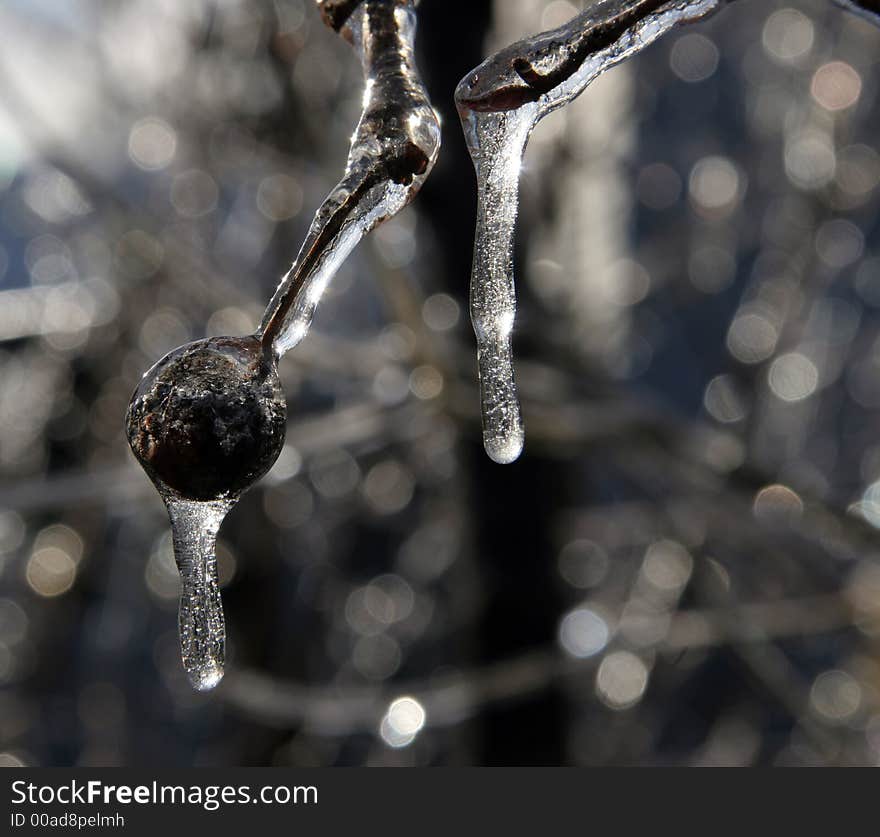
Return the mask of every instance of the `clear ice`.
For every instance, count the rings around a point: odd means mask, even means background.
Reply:
[[[458,84],[455,99],[477,178],[478,204],[470,294],[471,317],[476,337],[484,446],[491,459],[505,464],[519,458],[524,442],[524,429],[514,375],[511,342],[516,309],[513,256],[520,167],[530,134],[542,117],[576,99],[599,74],[643,49],[672,28],[707,16],[734,0],[598,0],[563,26],[515,43],[492,55]],[[836,4],[880,25],[880,0],[833,0]]]
[[[223,678],[225,631],[215,553],[218,528],[243,491],[271,467],[283,444],[285,408],[275,362],[303,339],[328,282],[361,239],[412,200],[433,167],[440,145],[440,124],[414,66],[415,0],[317,0],[326,22],[350,40],[361,59],[366,80],[362,115],[353,137],[344,176],[318,210],[296,261],[278,286],[255,336],[200,341],[177,349],[150,369],[134,394],[126,422],[131,449],[160,490],[171,521],[175,556],[182,582],[179,623],[182,662],[192,685],[199,690],[211,689]],[[641,50],[673,26],[697,19],[724,5],[729,0],[600,0],[565,26],[505,48],[468,75],[457,87],[456,100],[478,181],[478,212],[471,291],[471,314],[477,340],[485,448],[492,459],[505,464],[519,457],[525,437],[513,372],[511,339],[516,311],[512,259],[521,160],[531,131],[543,116],[577,97],[599,73]],[[836,0],[879,23],[876,0]]]
[[[259,334],[278,357],[297,345],[308,332],[316,307],[333,275],[361,239],[384,220],[397,213],[411,201],[430,172],[440,148],[440,125],[415,68],[414,49],[416,15],[413,2],[366,0],[355,6],[343,26],[361,60],[366,80],[361,118],[354,134],[344,176],[318,210],[297,259],[280,284],[265,313]],[[339,20],[333,9],[351,7],[351,2],[323,4],[327,21]]]
[[[179,633],[182,663],[191,684],[198,691],[209,690],[216,686],[223,676],[225,655],[225,624],[219,588],[216,558],[216,538],[224,518],[237,500],[195,501],[166,497],[166,504],[171,522],[175,558],[182,584],[179,608]]]
[[[221,523],[242,492],[270,468],[283,446],[286,422],[286,404],[273,359],[265,353],[259,340],[253,336],[241,338],[212,338],[181,346],[156,363],[143,377],[132,398],[126,420],[128,438],[134,454],[153,481],[165,503],[171,523],[175,556],[182,581],[179,622],[182,657],[185,669],[194,688],[201,690],[215,686],[223,674],[225,631],[216,573],[215,542]]]
[[[362,116],[355,131],[344,175],[318,210],[297,259],[276,290],[256,334],[241,338],[214,338],[178,348],[148,371],[134,394],[126,420],[129,442],[136,457],[159,489],[171,521],[175,557],[182,582],[179,627],[182,661],[192,686],[198,690],[212,689],[222,679],[225,653],[225,627],[217,577],[215,550],[218,528],[243,491],[269,469],[282,449],[285,406],[277,375],[276,361],[305,337],[316,308],[332,276],[363,237],[410,202],[430,172],[440,148],[440,125],[416,70],[414,56],[417,0],[316,0],[326,22],[350,41],[361,59],[365,80]]]
[[[478,205],[470,294],[471,319],[476,334],[484,446],[489,456],[498,463],[510,463],[520,455],[525,438],[513,367],[511,341],[516,310],[513,257],[520,169],[528,139],[536,124],[546,115],[576,98],[597,76],[615,64],[639,52],[672,27],[699,19],[726,4],[727,0],[601,0],[563,26],[505,47],[466,76],[457,87],[455,98],[477,179]]]

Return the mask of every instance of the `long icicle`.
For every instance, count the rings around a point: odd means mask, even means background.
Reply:
[[[520,166],[531,131],[544,116],[575,99],[602,72],[644,49],[672,28],[704,18],[735,0],[599,0],[564,25],[504,47],[461,80],[454,95],[478,181],[478,207],[470,292],[471,319],[476,333],[484,446],[490,458],[501,463],[513,462],[523,447],[524,432],[514,375],[511,342],[516,308],[513,255]],[[836,4],[880,26],[880,0],[832,0]]]
[[[477,340],[484,446],[490,458],[501,463],[514,462],[523,448],[524,432],[513,367],[511,342],[516,308],[513,266],[513,250],[521,162],[530,134],[541,118],[576,98],[600,73],[645,48],[672,27],[702,18],[726,4],[726,0],[601,0],[563,26],[505,47],[466,76],[457,86],[455,99],[477,177],[478,205],[470,295],[471,317]]]

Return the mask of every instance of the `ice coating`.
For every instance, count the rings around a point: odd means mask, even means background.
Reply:
[[[299,255],[270,302],[258,333],[245,337],[219,337],[188,344],[171,352],[146,373],[134,394],[125,420],[131,449],[163,497],[171,522],[175,557],[182,582],[179,616],[181,657],[192,686],[200,691],[213,688],[223,678],[225,627],[217,579],[215,544],[222,521],[244,491],[270,468],[282,449],[287,409],[276,370],[277,359],[303,339],[329,280],[363,236],[410,202],[428,175],[440,149],[439,122],[416,71],[413,53],[415,33],[415,0],[317,0],[325,21],[351,42],[361,58],[366,80],[362,115],[354,135],[345,173],[317,212]]]
[[[880,0],[833,0],[836,4],[868,20],[876,25],[880,25]]]
[[[513,367],[511,341],[516,309],[513,264],[513,251],[521,161],[532,129],[544,116],[574,99],[602,72],[646,47],[672,27],[699,19],[727,4],[728,0],[601,0],[563,26],[505,47],[466,76],[458,85],[455,98],[477,179],[478,204],[470,296],[471,319],[476,334],[484,446],[490,458],[499,463],[513,462],[522,451],[524,432]]]
[[[212,500],[236,497],[269,469],[280,452],[285,436],[286,404],[273,357],[265,353],[259,340],[253,336],[241,338],[222,337],[196,341],[175,349],[149,369],[134,392],[126,418],[126,430],[133,453],[162,494],[169,492],[193,500]]]
[[[322,17],[327,25],[338,31],[362,0],[317,0]]]
[[[362,115],[354,134],[344,176],[319,208],[296,261],[281,282],[266,311],[259,332],[265,344],[279,357],[299,343],[307,332],[326,285],[359,241],[382,221],[395,214],[410,202],[428,175],[436,159],[440,144],[439,122],[416,70],[414,56],[416,20],[413,0],[363,0],[359,3],[343,2],[322,2],[325,19],[333,25],[340,25],[342,34],[351,42],[361,59],[366,80]]]
[[[214,687],[223,676],[225,638],[224,619],[217,580],[215,546],[220,524],[243,492],[272,466],[283,446],[286,423],[286,406],[273,358],[265,353],[259,340],[254,336],[242,338],[211,338],[182,346],[165,356],[144,375],[132,398],[126,418],[127,435],[134,454],[159,491],[170,517],[175,558],[183,585],[178,612],[182,661],[192,686],[200,691]]]
[[[343,179],[319,208],[298,258],[271,300],[258,333],[246,338],[215,338],[211,347],[246,342],[242,389],[192,386],[192,405],[207,393],[207,402],[188,418],[160,392],[156,409],[134,410],[145,383],[136,391],[129,414],[129,438],[136,455],[159,488],[171,519],[176,560],[183,584],[179,622],[183,664],[195,689],[210,689],[222,679],[225,638],[215,559],[216,537],[223,520],[240,495],[273,464],[283,440],[283,406],[274,361],[304,337],[326,284],[363,236],[410,201],[429,173],[439,150],[439,123],[415,70],[413,55],[415,17],[413,0],[317,0],[327,23],[350,40],[362,59],[366,79],[363,113],[355,133]],[[575,98],[601,71],[641,49],[670,27],[702,16],[725,4],[725,0],[631,1],[603,0],[565,26],[504,49],[460,83],[456,97],[478,178],[480,205],[470,307],[477,334],[485,442],[489,455],[498,462],[512,462],[522,450],[523,430],[514,381],[510,340],[515,314],[512,256],[520,163],[531,129],[545,114]],[[880,23],[877,0],[837,0],[838,4]],[[192,361],[198,343],[173,352],[157,366],[176,360]],[[167,437],[155,431],[168,418],[173,431]],[[253,400],[249,394],[252,386],[264,393]],[[263,406],[269,412],[255,423]]]
[[[182,662],[190,683],[198,691],[210,690],[219,683],[224,673],[225,647],[225,626],[218,581],[216,558],[216,538],[224,518],[237,500],[197,501],[169,498],[166,503],[171,522],[175,559],[181,579],[181,593],[179,607],[179,634]]]
[[[575,99],[602,72],[642,50],[671,28],[706,17],[734,0],[599,0],[564,25],[503,48],[462,79],[455,92],[456,102],[477,178],[478,205],[470,295],[471,318],[476,335],[484,445],[489,456],[500,464],[514,461],[522,451],[524,432],[513,367],[511,342],[516,306],[513,267],[513,251],[521,161],[532,129],[545,115]],[[880,0],[833,0],[838,5],[880,25]]]

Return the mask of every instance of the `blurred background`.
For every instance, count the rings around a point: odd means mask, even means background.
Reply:
[[[493,465],[481,450],[473,341],[466,309],[475,205],[474,178],[451,99],[455,83],[493,49],[571,18],[582,5],[561,0],[422,0],[418,61],[445,126],[439,164],[415,204],[364,241],[335,280],[309,338],[280,364],[291,417],[285,450],[273,470],[227,517],[218,547],[229,640],[227,678],[213,694],[193,694],[179,663],[176,630],[178,583],[165,508],[126,447],[122,417],[139,376],[169,349],[205,335],[250,333],[305,235],[312,213],[341,174],[363,87],[352,48],[320,23],[313,0],[4,0],[0,18],[0,761],[8,765],[363,765],[562,764],[799,765],[880,763],[880,160],[880,31],[824,1],[738,2],[710,21],[677,31],[597,81],[578,101],[538,126],[526,157],[518,245],[517,367],[527,423],[526,454],[513,466]]]

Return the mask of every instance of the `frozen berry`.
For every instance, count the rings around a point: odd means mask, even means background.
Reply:
[[[172,351],[147,372],[134,393],[126,417],[127,436],[135,456],[159,489],[188,499],[209,500],[237,496],[269,470],[283,447],[286,421],[286,404],[273,360],[265,354],[258,337],[217,337],[187,344]]]

